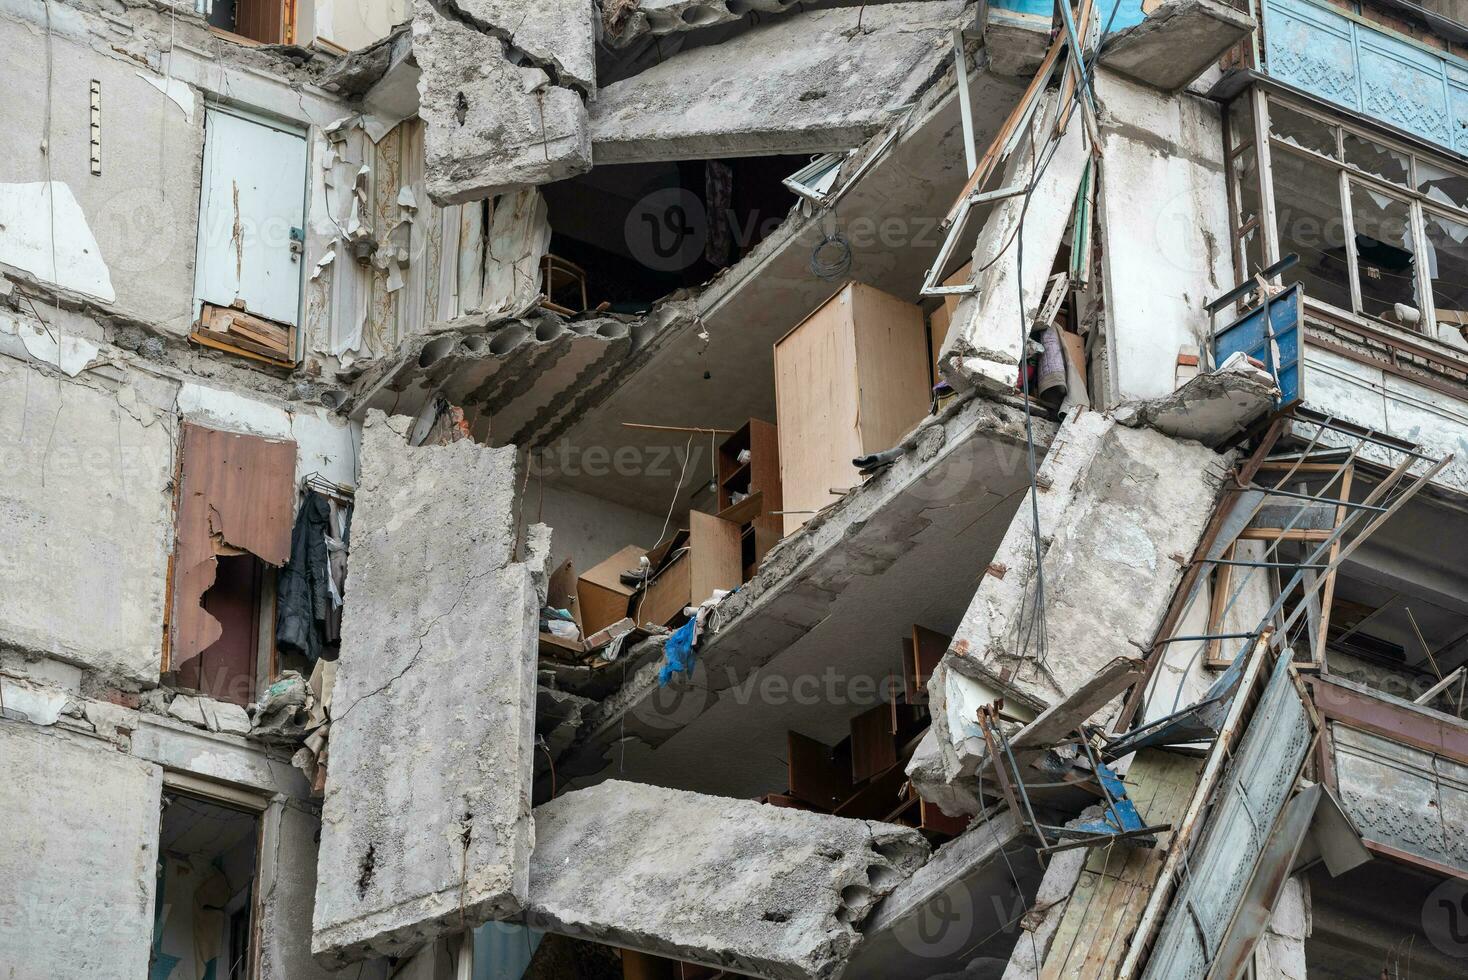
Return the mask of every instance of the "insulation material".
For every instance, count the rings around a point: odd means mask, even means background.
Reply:
[[[545,200],[536,188],[530,188],[495,199],[487,239],[481,300],[484,312],[493,315],[504,314],[521,315],[537,304],[541,296],[541,264],[549,249],[551,233]]]
[[[294,499],[292,491],[296,456],[296,443],[212,430],[186,423],[183,432],[174,577],[171,666],[177,669],[220,639],[223,627],[201,605],[204,595],[215,582],[219,556],[246,552],[273,566],[283,565],[289,558]]]
[[[0,262],[25,271],[44,281],[109,302],[116,299],[109,269],[81,207],[66,182],[0,183],[0,257]]]

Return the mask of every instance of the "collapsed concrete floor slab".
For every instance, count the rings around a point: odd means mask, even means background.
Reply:
[[[436,325],[431,332],[406,340],[392,356],[380,360],[357,379],[341,411],[360,420],[372,409],[417,417],[438,395],[462,410],[478,438],[494,445],[544,443],[560,433],[623,375],[648,338],[692,320],[688,303],[664,303],[644,318],[589,317],[568,321],[543,309],[519,318],[470,314]]]
[[[351,602],[343,623],[342,652],[333,698],[331,758],[325,794],[312,950],[327,965],[404,952],[427,939],[520,910],[528,887],[538,597],[528,563],[517,561],[518,485],[515,448],[487,449],[466,439],[443,446],[408,447],[404,439],[410,421],[373,412],[363,427],[362,473],[352,531]]]
[[[1084,412],[1067,417],[1036,476],[1044,587],[1045,650],[1038,649],[1032,629],[1039,584],[1031,507],[1020,508],[928,686],[936,741],[947,783],[973,776],[985,753],[976,713],[979,706],[1002,696],[1018,709],[1038,712],[1079,690],[1108,662],[1148,650],[1218,498],[1231,459],[1198,443],[1174,439],[1152,429],[1130,429],[1104,413]]]
[[[960,0],[931,0],[866,7],[817,10],[779,18],[721,44],[686,50],[630,78],[605,86],[592,104],[589,123],[597,164],[842,150],[855,146],[878,130],[896,110],[911,104],[951,61],[950,33],[964,7]]]
[[[784,784],[787,728],[833,743],[847,734],[853,704],[873,703],[900,656],[900,637],[909,636],[914,622],[949,632],[956,626],[1026,487],[1023,410],[967,395],[923,422],[904,442],[912,447],[902,458],[820,514],[770,552],[756,576],[719,606],[698,649],[693,675],[659,686],[659,660],[627,669],[625,682],[597,708],[577,744],[556,765],[564,782],[598,772],[614,761],[627,776],[695,789],[754,796]],[[1034,421],[1041,452],[1055,431],[1052,422]],[[725,757],[718,774],[707,771],[709,757]],[[727,756],[731,740],[747,747],[735,757]]]
[[[1016,815],[1002,811],[987,820],[976,820],[965,833],[936,849],[931,860],[878,905],[863,928],[864,939],[843,976],[843,980],[877,980],[906,975],[919,957],[926,976],[958,973],[976,959],[1002,960],[1014,942],[1014,920],[1031,905],[1045,873]]]
[[[921,834],[910,828],[610,780],[594,788],[570,792],[535,809],[536,846],[531,858],[530,904],[524,921],[532,927],[773,980],[821,980],[837,977],[862,938],[858,930],[872,908],[924,865],[930,851]]]

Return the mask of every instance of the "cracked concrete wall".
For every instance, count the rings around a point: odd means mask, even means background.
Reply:
[[[1049,650],[1042,661],[1025,641],[1037,591],[1031,506],[1022,504],[928,687],[945,780],[951,783],[972,775],[985,753],[974,715],[978,706],[1002,695],[1022,709],[1038,711],[1072,693],[1112,658],[1138,656],[1149,648],[1182,574],[1215,507],[1231,457],[1146,429],[1129,429],[1103,413],[1082,412],[1066,419],[1036,475],[1045,595],[1045,630]]]
[[[597,164],[841,150],[857,146],[916,98],[951,61],[950,32],[964,6],[959,0],[815,10],[773,20],[725,42],[684,51],[632,77],[606,86],[592,103],[590,126]]]
[[[0,63],[0,90],[16,95],[0,102],[0,128],[9,136],[0,147],[0,222],[7,230],[0,238],[0,262],[24,269],[35,276],[173,332],[184,333],[191,318],[204,113],[201,94],[180,79],[167,80],[148,63],[132,60],[104,46],[128,27],[63,4],[51,7],[50,37],[38,3],[30,11],[11,5],[0,18],[0,44],[8,54]],[[103,111],[101,175],[90,173],[89,87],[92,79],[100,83]],[[38,88],[48,63],[54,84],[47,153],[46,102]],[[56,205],[56,272],[53,276],[51,206]],[[55,181],[51,198],[43,194],[47,181]]]
[[[1207,346],[1212,327],[1203,305],[1235,285],[1224,177],[1221,111],[1216,103],[1185,93],[1172,98],[1103,69],[1095,73],[1105,162],[1097,192],[1098,231],[1103,243],[1101,268],[1105,307],[1110,390],[1115,401],[1158,398],[1174,391],[1178,353],[1198,353]],[[1137,207],[1139,187],[1147,190],[1147,207]]]
[[[520,911],[526,896],[532,835],[530,812],[539,598],[528,563],[516,561],[520,481],[514,448],[488,449],[466,439],[444,446],[407,447],[408,419],[373,411],[364,426],[361,481],[357,497],[339,673],[334,691],[331,756],[324,804],[312,952],[329,967],[377,954],[399,955],[425,940]]]
[[[6,529],[0,564],[0,644],[39,653],[140,683],[157,683],[167,563],[172,541],[172,437],[170,423],[137,407],[131,413],[123,402],[137,404],[137,391],[129,387],[118,394],[42,372],[5,357],[0,360],[0,414],[12,422],[0,429],[0,457],[6,461],[6,478],[0,482],[0,522]]]
[[[0,969],[10,978],[81,976],[102,980],[132,980],[147,975],[153,927],[161,768],[64,735],[45,733],[23,722],[0,721],[0,778],[7,787],[5,808],[6,846],[0,849],[0,878],[8,883],[0,908]]]
[[[414,7],[414,54],[421,69],[419,113],[427,124],[425,147],[427,186],[430,197],[440,206],[461,203],[575,176],[590,169],[592,159],[585,98],[594,93],[594,27],[590,5],[581,0],[564,0],[543,6],[483,0],[417,0]]]
[[[594,788],[570,792],[535,809],[536,847],[531,859],[530,905],[525,920],[532,927],[777,980],[836,977],[861,939],[858,929],[873,906],[922,866],[930,854],[924,838],[911,828],[610,780]]]

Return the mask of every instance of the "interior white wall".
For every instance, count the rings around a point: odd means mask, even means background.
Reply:
[[[579,573],[583,572],[625,547],[632,545],[647,549],[656,545],[663,523],[663,517],[606,501],[581,493],[539,483],[532,477],[524,502],[524,518],[527,523],[542,522],[552,527],[552,569],[570,557]]]

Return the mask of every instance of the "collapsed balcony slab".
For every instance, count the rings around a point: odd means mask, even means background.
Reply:
[[[592,104],[590,125],[597,164],[827,151],[850,148],[877,131],[897,110],[911,103],[951,60],[950,33],[964,5],[955,0],[929,1],[811,11],[775,20],[723,43],[684,51],[651,68],[603,89]]]
[[[1196,442],[1178,440],[1149,429],[1129,429],[1103,413],[1085,412],[1067,418],[1037,474],[1040,542],[1044,581],[1045,655],[1024,641],[1033,616],[1037,586],[1034,522],[1028,505],[1020,508],[929,686],[935,733],[948,783],[970,778],[984,757],[982,734],[975,723],[977,706],[1001,696],[1027,710],[1040,711],[1079,690],[1110,661],[1149,649],[1185,567],[1217,502],[1229,460]]]
[[[1257,22],[1250,14],[1219,0],[1171,0],[1152,8],[1142,22],[1108,37],[1103,46],[1099,63],[1113,70],[1167,92],[1175,92],[1184,88],[1217,62],[1222,55],[1254,30]]]
[[[431,199],[443,206],[487,198],[502,193],[575,176],[591,168],[591,151],[584,94],[547,62],[539,62],[506,40],[506,31],[490,31],[455,7],[418,0],[414,12],[413,51],[422,73],[419,82],[419,113],[427,125],[425,140],[426,182]],[[566,31],[575,32],[580,21],[566,19]],[[589,38],[590,20],[584,28]]]
[[[918,427],[904,442],[910,449],[891,466],[812,519],[768,554],[756,577],[720,604],[698,649],[694,675],[659,686],[657,661],[627,670],[625,683],[601,703],[578,742],[556,765],[563,781],[598,772],[613,760],[635,778],[675,779],[680,787],[756,796],[784,783],[787,728],[833,743],[848,733],[852,699],[868,685],[874,692],[889,675],[915,620],[949,632],[957,624],[1027,485],[1023,411],[1007,405],[968,395]],[[747,748],[712,773],[703,762],[733,741]],[[793,696],[828,679],[841,687],[829,699]],[[1054,434],[1052,423],[1034,420],[1035,439],[1043,447]],[[768,684],[781,685],[790,696],[764,694]]]
[[[861,939],[858,929],[874,905],[909,878],[929,858],[928,846],[920,834],[909,828],[619,781],[566,794],[535,809],[536,846],[531,859],[530,904],[526,920],[531,927],[774,980],[836,978]]]
[[[351,601],[344,613],[341,660],[333,697],[331,760],[325,795],[312,949],[319,960],[331,967],[377,954],[399,955],[419,942],[521,909],[528,883],[538,598],[528,564],[515,561],[519,523],[515,448],[487,449],[467,439],[442,446],[409,448],[403,438],[410,422],[372,412],[363,427],[362,470],[352,534]]]

